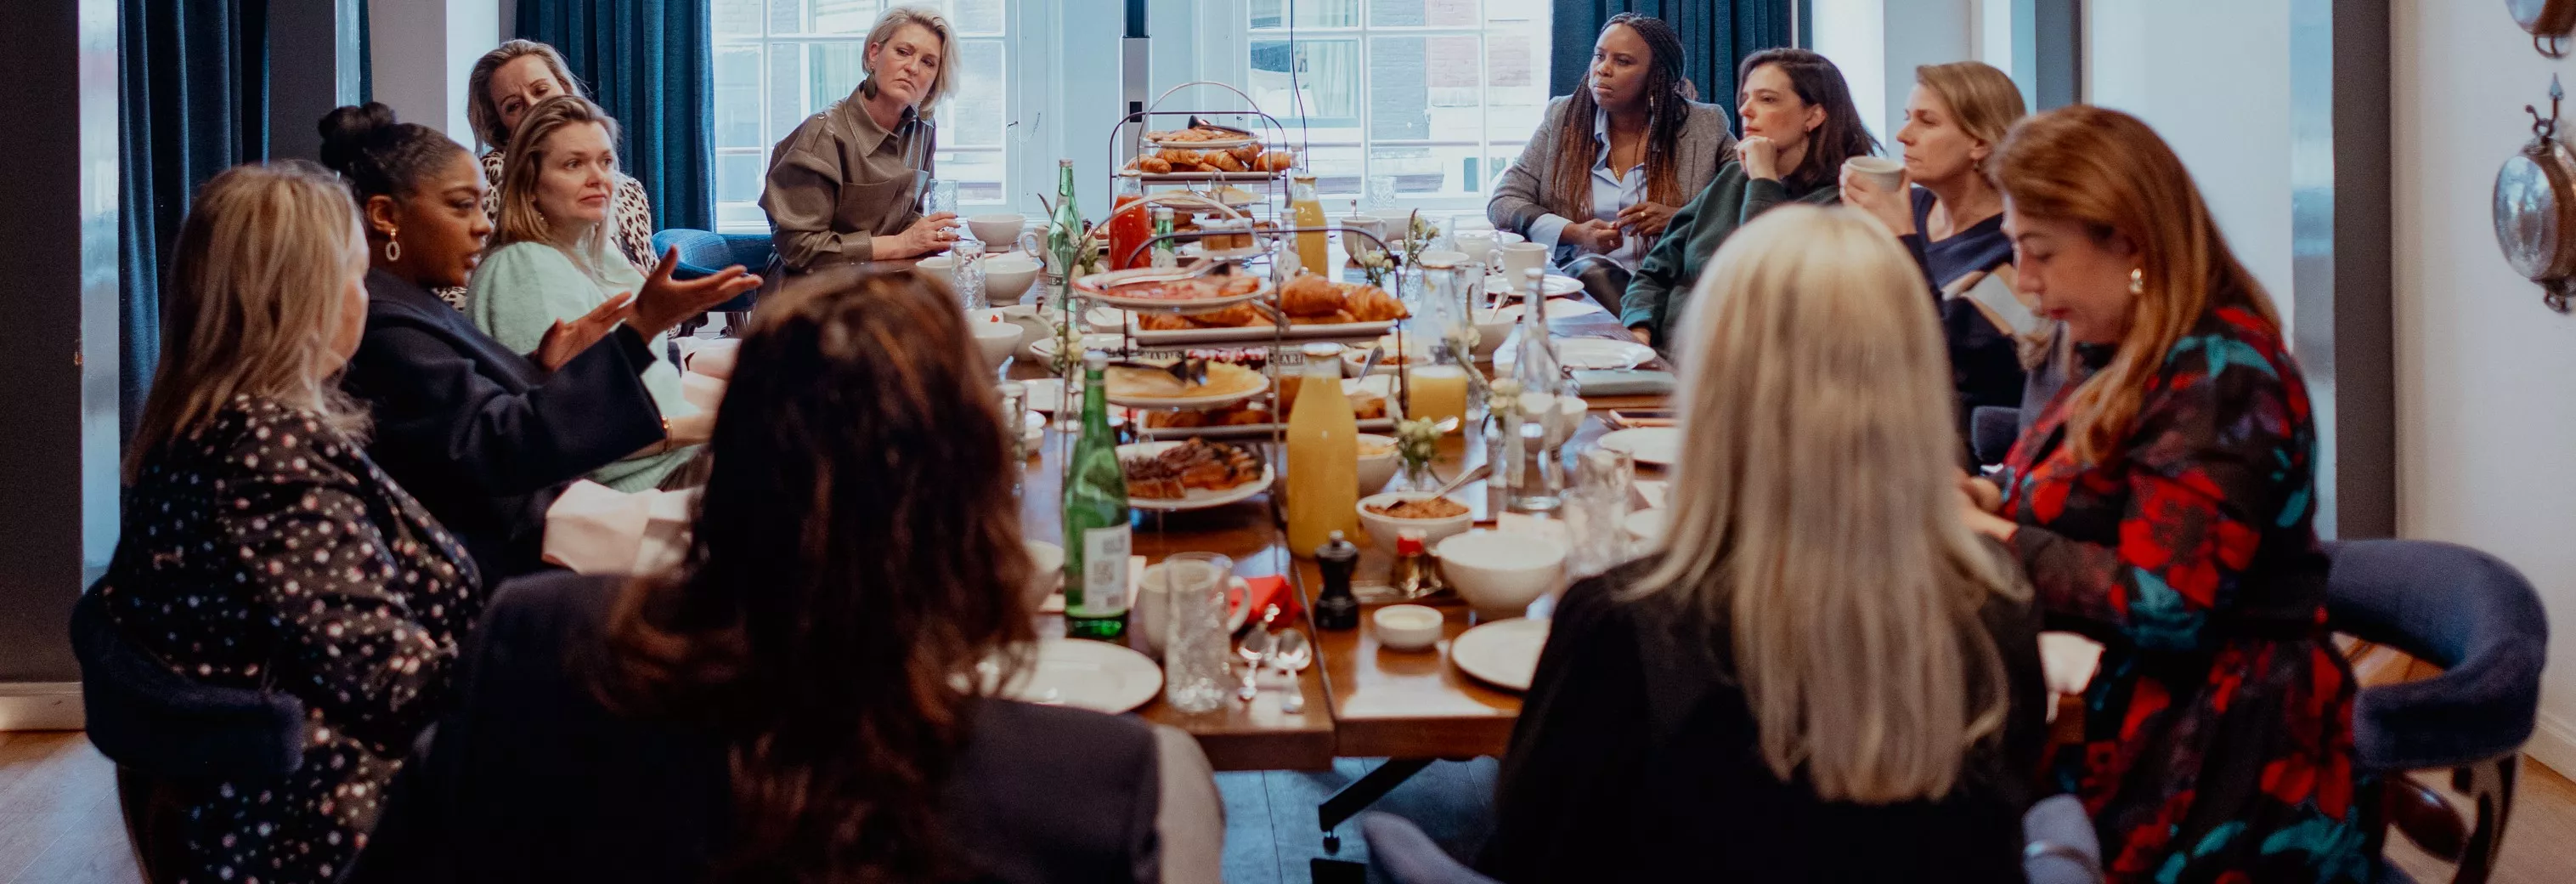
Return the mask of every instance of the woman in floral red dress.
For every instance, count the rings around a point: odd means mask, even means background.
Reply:
[[[2382,843],[2377,781],[2354,767],[2351,673],[2323,626],[2327,564],[2313,529],[2315,432],[2307,391],[2266,294],[2228,248],[2179,158],[2144,123],[2119,112],[2078,105],[2028,119],[2005,140],[1995,166],[2024,289],[2066,330],[2080,368],[2015,446],[1997,483],[1971,481],[1972,522],[2015,549],[2053,626],[2084,632],[2107,646],[2085,699],[2084,741],[2054,757],[2048,775],[2087,803],[2103,842],[2106,869],[2114,882],[2368,881]]]

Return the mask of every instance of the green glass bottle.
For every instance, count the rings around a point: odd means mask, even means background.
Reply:
[[[1093,350],[1084,356],[1084,393],[1081,430],[1072,450],[1069,470],[1063,483],[1062,524],[1064,535],[1067,632],[1069,636],[1116,641],[1123,638],[1128,605],[1129,569],[1132,539],[1127,491],[1113,433],[1109,426],[1105,382],[1106,354]]]
[[[1076,205],[1076,184],[1072,159],[1059,159],[1057,196],[1047,229],[1046,256],[1051,271],[1059,274],[1063,285],[1069,288],[1071,281],[1078,273],[1077,265],[1084,233],[1082,217]]]

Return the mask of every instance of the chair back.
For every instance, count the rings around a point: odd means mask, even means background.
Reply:
[[[2450,767],[2516,753],[2534,729],[2547,641],[2546,617],[2532,585],[2510,565],[2477,550],[2453,544],[2413,540],[2359,540],[2329,544],[2328,619],[2333,630],[2392,647],[2444,669],[2443,674],[2423,680],[2363,689],[2355,702],[2357,761],[2369,769],[2388,771]]]
[[[108,618],[103,598],[94,587],[75,603],[71,625],[74,653],[81,667],[88,738],[102,753],[124,767],[148,776],[182,780],[258,780],[284,776],[299,767],[306,741],[304,704],[292,694],[203,684],[178,674],[129,640]]]
[[[655,233],[652,242],[656,253],[665,253],[676,246],[680,262],[673,268],[672,279],[684,281],[713,275],[730,266],[740,265],[755,273],[763,273],[775,259],[775,246],[770,234],[725,234],[693,229],[668,229]],[[756,292],[745,294],[714,308],[708,312],[746,312],[754,307]]]

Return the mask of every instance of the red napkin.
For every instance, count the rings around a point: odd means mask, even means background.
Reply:
[[[1250,615],[1247,622],[1258,623],[1266,605],[1277,604],[1282,614],[1277,624],[1292,624],[1302,611],[1303,606],[1299,597],[1284,576],[1270,576],[1245,578]]]

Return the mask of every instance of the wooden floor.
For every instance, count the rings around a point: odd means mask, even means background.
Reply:
[[[111,765],[76,732],[0,733],[0,884],[135,884],[140,880],[126,843],[115,797]],[[1231,884],[1287,884],[1309,880],[1308,861],[1326,855],[1316,823],[1315,804],[1374,767],[1377,761],[1345,760],[1333,772],[1249,772],[1218,775],[1229,818],[1225,873]],[[2526,762],[2500,868],[2491,880],[2497,884],[2563,884],[2576,880],[2576,784],[2545,767]],[[1437,763],[1383,800],[1377,807],[1415,820],[1453,852],[1471,855],[1488,809],[1478,803],[1491,793],[1496,764],[1490,758],[1466,763]],[[2447,870],[2407,845],[2392,845],[2390,856],[2423,883],[2448,880]],[[1365,861],[1366,847],[1347,823],[1337,858]]]

